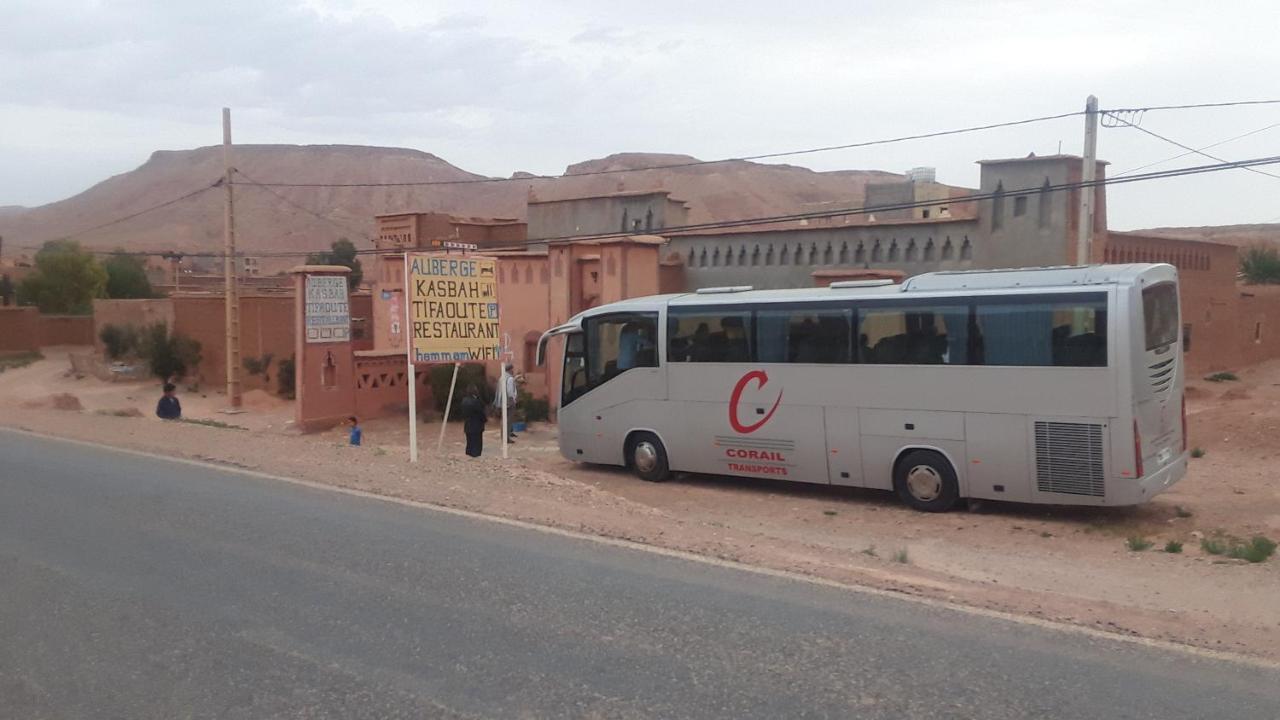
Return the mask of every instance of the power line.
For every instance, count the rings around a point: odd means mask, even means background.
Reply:
[[[222,185],[222,180],[220,179],[208,185],[197,189],[178,197],[133,213],[57,238],[61,240],[66,240],[75,238],[85,234],[127,221],[148,213],[167,207]]]
[[[258,182],[239,169],[233,169],[233,172],[248,180],[249,184],[267,192],[289,205],[349,233],[353,234],[372,243],[373,238],[369,237],[364,231],[355,229],[338,222],[321,213],[313,210],[293,201],[274,190],[269,186]]]
[[[989,193],[978,193],[967,196],[884,205],[719,221],[668,227],[661,230],[662,235],[668,237],[692,234],[699,231],[774,224],[901,210],[973,203],[1003,197],[1031,196],[1043,192],[1059,192],[1096,187],[1186,176],[1239,168],[1280,163],[1280,155],[1239,161],[1226,161],[1214,164],[1174,169],[1121,177],[1111,177],[1088,182],[1076,182]],[[531,239],[506,245],[484,248],[489,251],[516,250],[535,244],[558,243],[580,240],[598,240],[631,236],[634,232],[612,232],[606,233],[566,235]],[[357,255],[401,254],[403,250],[374,248],[358,250]],[[261,258],[302,256],[309,253],[295,252],[255,254]]]
[[[1194,148],[1150,130],[1117,116],[1112,116],[1113,119],[1129,127],[1186,150],[1191,154],[1196,154],[1220,162],[1230,162],[1221,157],[1205,152],[1201,149]],[[1241,167],[1245,170],[1276,179],[1280,180],[1280,175],[1278,175],[1251,167]]]
[[[555,175],[539,175],[517,178],[482,178],[446,181],[345,183],[309,183],[275,182],[255,183],[265,187],[306,187],[329,188],[354,187],[408,187],[506,183],[511,182],[526,182],[530,180],[551,180],[693,167],[736,162],[754,161],[884,145],[915,140],[928,139],[1062,119],[1082,115],[1082,111],[1071,112],[976,126],[874,140],[713,160],[675,163],[635,168],[624,168]]]
[[[1104,113],[1133,113],[1151,111],[1197,109],[1247,106],[1269,105],[1280,104],[1280,99],[1266,99],[1262,100],[1236,101],[1210,103],[1204,103],[1173,105],[1151,106],[1132,108],[1119,108],[1105,109],[1098,111]]]
[[[1280,126],[1279,122],[1274,124],[1223,140],[1158,161],[1112,174],[1111,177],[1118,177],[1176,160],[1192,155],[1260,133]]]

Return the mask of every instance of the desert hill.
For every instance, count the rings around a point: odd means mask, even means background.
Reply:
[[[1148,235],[1180,239],[1217,242],[1235,245],[1241,247],[1267,243],[1280,244],[1280,224],[1248,224],[1244,225],[1233,225],[1190,227],[1166,227],[1138,230],[1132,232]]]
[[[237,234],[240,247],[249,253],[314,251],[343,236],[368,246],[375,214],[406,211],[443,211],[461,215],[523,218],[528,197],[552,199],[635,190],[664,189],[690,204],[690,222],[746,218],[861,204],[867,182],[891,180],[901,176],[877,171],[816,172],[802,167],[737,161],[613,174],[589,173],[692,163],[697,159],[682,155],[623,153],[568,166],[566,178],[548,179],[519,172],[501,182],[476,182],[487,178],[459,168],[434,155],[411,149],[340,145],[241,145],[234,147],[234,166],[257,182],[344,183],[450,182],[459,184],[388,187],[262,187],[238,185],[236,189]],[[72,234],[86,246],[97,249],[217,251],[222,243],[223,193],[217,188],[106,228],[92,227],[136,213],[216,182],[222,175],[221,146],[178,151],[158,151],[137,169],[106,179],[78,195],[37,208],[7,207],[0,214],[0,233],[5,239],[5,255],[28,253],[45,240]],[[293,259],[262,263],[268,272],[290,266]]]

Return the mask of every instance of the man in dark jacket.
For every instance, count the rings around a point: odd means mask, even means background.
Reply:
[[[466,454],[471,457],[478,457],[482,454],[483,434],[487,420],[485,403],[481,400],[477,386],[473,384],[468,387],[460,406],[460,413],[464,423],[464,431],[466,438]]]
[[[160,418],[168,420],[175,420],[181,418],[181,405],[175,393],[176,389],[175,385],[171,383],[166,383],[163,387],[163,395],[158,402],[156,410],[156,415]]]

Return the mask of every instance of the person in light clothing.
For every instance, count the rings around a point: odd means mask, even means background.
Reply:
[[[511,419],[518,396],[517,381],[514,371],[514,364],[507,363],[503,367],[503,371],[499,380],[493,403],[495,415],[500,418],[502,410],[503,396],[506,396],[507,418],[507,425],[500,430],[507,432],[508,441],[515,442],[515,434],[510,428]]]

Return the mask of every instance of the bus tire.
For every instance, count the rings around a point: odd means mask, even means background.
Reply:
[[[910,450],[900,457],[894,468],[894,487],[900,499],[906,504],[917,510],[928,512],[945,512],[953,508],[959,498],[958,482],[956,473],[950,462],[938,452],[929,450]]]
[[[626,451],[626,460],[629,468],[640,478],[649,482],[663,482],[671,476],[666,450],[661,441],[653,433],[642,432],[633,434],[628,440]]]

